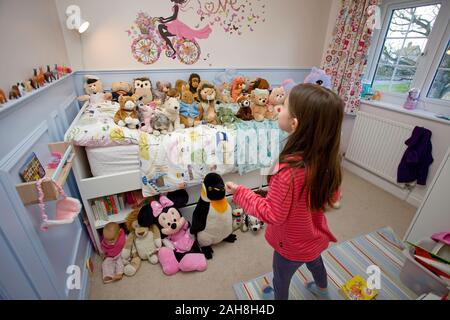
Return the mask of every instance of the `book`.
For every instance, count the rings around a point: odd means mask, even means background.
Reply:
[[[113,210],[111,210],[112,214],[118,214],[117,208],[114,200],[114,196],[110,195],[109,197],[109,201],[111,205],[111,209]]]
[[[118,198],[119,197],[115,194],[113,197],[117,212],[116,213],[117,215],[120,210],[121,210],[120,205]]]
[[[45,177],[46,173],[45,170],[34,152],[27,158],[27,159],[25,164],[19,169],[19,173],[24,183],[25,182],[33,182]]]
[[[125,194],[121,194],[118,196],[121,209],[122,210],[126,209],[125,208],[124,195]]]
[[[109,215],[111,211],[110,206],[108,202],[108,199],[105,197],[103,197],[102,200],[104,204],[105,208],[106,214]]]
[[[92,213],[94,217],[94,218],[96,221],[99,220],[98,214],[97,213],[97,209],[94,203],[91,202],[91,207]]]
[[[360,275],[356,275],[345,283],[341,288],[345,295],[351,300],[373,300],[378,293],[375,289],[369,289],[366,282]]]

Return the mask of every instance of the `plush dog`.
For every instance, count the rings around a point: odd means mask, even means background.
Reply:
[[[141,103],[146,105],[151,103],[153,101],[152,84],[149,78],[145,77],[141,77],[143,78],[138,78],[134,79],[133,84],[133,96],[135,100],[136,101],[140,104]]]
[[[217,93],[216,89],[214,85],[206,81],[202,81],[198,86],[198,97],[200,102],[199,106],[203,111],[203,120],[210,124],[217,125],[216,103]]]
[[[4,104],[8,101],[7,99],[4,91],[0,89],[0,104]]]
[[[162,235],[162,241],[164,245],[159,251],[158,257],[163,271],[166,275],[173,275],[180,271],[186,272],[203,271],[207,269],[207,262],[204,254],[203,254],[195,237],[189,233],[190,223],[182,216],[178,209],[187,204],[189,198],[186,190],[180,190],[170,193],[166,196],[160,196],[158,200],[152,201],[150,205],[144,206],[141,210],[139,216],[139,224],[145,226],[157,225]]]
[[[199,108],[198,103],[195,101],[194,96],[191,91],[187,88],[181,93],[180,110],[180,120],[181,124],[183,124],[185,128],[189,128],[201,124],[203,117],[203,112],[202,108]]]
[[[245,226],[244,230],[252,230],[250,231],[256,232],[260,230],[264,227],[264,222],[261,221],[255,217],[251,216],[247,214],[244,214],[244,222]]]
[[[184,126],[180,124],[180,114],[179,116],[180,105],[179,100],[175,98],[169,97],[164,104],[162,108],[157,109],[152,119],[151,124],[155,134],[159,131],[164,134],[171,132],[180,128],[183,128]]]
[[[249,96],[247,95],[243,95],[238,98],[237,103],[239,104],[240,108],[237,113],[236,116],[240,119],[246,121],[254,120],[251,107],[251,100]]]
[[[124,96],[119,98],[120,109],[116,113],[114,118],[114,122],[118,125],[122,127],[127,127],[131,129],[134,129],[138,128],[140,122],[139,121],[136,109],[136,103],[133,97]]]
[[[256,89],[252,91],[251,97],[252,101],[251,108],[253,116],[256,121],[263,121],[265,118],[266,113],[267,109],[267,105],[269,97],[269,91],[264,89]]]
[[[283,87],[279,87],[272,90],[272,92],[270,93],[267,110],[265,116],[266,119],[271,120],[276,120],[278,119],[278,115],[281,111],[286,98],[285,92]]]

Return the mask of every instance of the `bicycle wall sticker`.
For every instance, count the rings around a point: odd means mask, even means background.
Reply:
[[[242,29],[247,28],[251,33],[258,22],[265,22],[266,5],[264,0],[216,0],[203,3],[199,0],[169,0],[173,5],[172,9],[173,13],[170,17],[153,17],[142,11],[138,13],[133,25],[127,32],[132,39],[131,49],[134,59],[140,63],[148,65],[153,64],[158,61],[163,51],[168,58],[177,59],[182,63],[188,65],[194,64],[201,58],[201,49],[197,39],[208,39],[212,31],[211,27],[215,25],[228,34],[242,35]],[[192,28],[180,20],[179,15],[180,11],[185,12],[189,10],[195,10],[199,17],[200,23]],[[207,24],[201,29],[200,24]]]

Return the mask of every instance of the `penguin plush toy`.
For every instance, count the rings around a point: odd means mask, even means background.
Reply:
[[[201,189],[201,195],[197,205],[193,213],[191,229],[190,230],[191,234],[196,235],[199,244],[207,259],[211,259],[213,252],[211,246],[224,241],[232,243],[236,241],[236,235],[232,234],[232,209],[226,198],[225,185],[221,176],[216,173],[208,173],[204,179]]]

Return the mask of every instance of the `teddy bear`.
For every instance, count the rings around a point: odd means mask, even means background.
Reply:
[[[332,88],[332,81],[331,76],[330,76],[323,70],[316,67],[313,67],[311,73],[305,78],[304,83],[307,83],[316,84],[324,87],[330,89]]]
[[[145,77],[140,77],[142,78],[136,78],[133,82],[133,86],[132,90],[134,99],[140,104],[148,105],[149,104],[153,101],[152,84],[149,78]]]
[[[103,88],[103,84],[101,80],[96,76],[91,75],[87,75],[85,78],[84,89],[86,94],[77,98],[80,102],[84,102],[89,101],[90,104],[101,103],[110,100],[110,96],[104,92]]]
[[[179,113],[180,107],[180,102],[175,98],[169,97],[161,108],[158,108],[155,113],[151,120],[151,124],[153,129],[153,133],[156,134],[162,133],[165,134],[184,127],[180,122],[180,117]]]
[[[266,119],[271,120],[277,120],[278,116],[281,111],[286,98],[285,92],[283,87],[277,87],[279,88],[274,88],[270,94],[267,109],[265,116]]]
[[[181,96],[182,92],[187,89],[188,91],[189,89],[189,85],[186,81],[182,80],[178,79],[180,80],[176,80],[175,87],[176,91],[177,90],[179,95]]]
[[[264,120],[266,115],[268,99],[269,99],[269,91],[265,89],[254,89],[251,95],[251,101],[252,99],[251,107],[252,113],[255,120],[260,122]]]
[[[139,268],[141,260],[147,260],[152,264],[157,264],[159,260],[158,257],[158,251],[162,244],[160,229],[155,225],[140,226],[139,222],[140,208],[139,208],[132,211],[128,216],[125,222],[125,225],[129,233],[126,240],[125,245],[121,253],[122,260],[124,263],[124,274],[128,276],[133,276]]]
[[[138,116],[136,109],[136,103],[133,97],[125,96],[120,96],[119,99],[120,109],[116,113],[114,117],[114,121],[118,126],[123,127],[127,127],[131,129],[135,129],[138,128],[140,122]]]
[[[172,84],[170,82],[166,81],[157,81],[156,84],[156,88],[153,89],[153,94],[154,100],[158,105],[162,105],[165,101],[167,96],[168,91],[172,88]]]
[[[185,206],[188,202],[189,197],[186,190],[181,189],[170,193],[165,196],[160,196],[158,200],[155,200],[141,209],[138,220],[140,225],[148,226],[151,225],[157,225],[162,236],[162,241],[164,246],[159,249],[158,258],[163,271],[167,275],[173,275],[180,271],[186,272],[201,271],[205,271],[207,267],[206,257],[202,252],[196,239],[190,232],[190,224],[180,213],[179,208]]]
[[[115,102],[119,102],[119,97],[122,96],[131,96],[133,95],[132,90],[133,92],[133,88],[131,84],[123,81],[116,81],[118,82],[113,82],[111,88],[111,93],[108,94],[108,100],[111,100]]]
[[[187,87],[181,92],[180,109],[180,122],[186,127],[184,128],[189,128],[200,124],[203,118],[203,112],[202,108],[199,108],[198,103],[195,101],[194,96],[191,91]]]
[[[203,111],[203,121],[209,124],[217,125],[217,116],[215,107],[217,102],[216,97],[217,99],[217,93],[216,89],[214,85],[206,81],[202,81],[198,86],[198,97],[200,102],[199,106]]]
[[[240,107],[236,115],[239,119],[246,121],[254,120],[251,107],[251,100],[249,96],[247,95],[243,95],[238,98],[237,103],[238,103]]]
[[[242,93],[245,88],[245,84],[246,82],[245,78],[241,77],[235,77],[237,78],[233,79],[231,91],[232,102],[236,102],[239,97]]]

